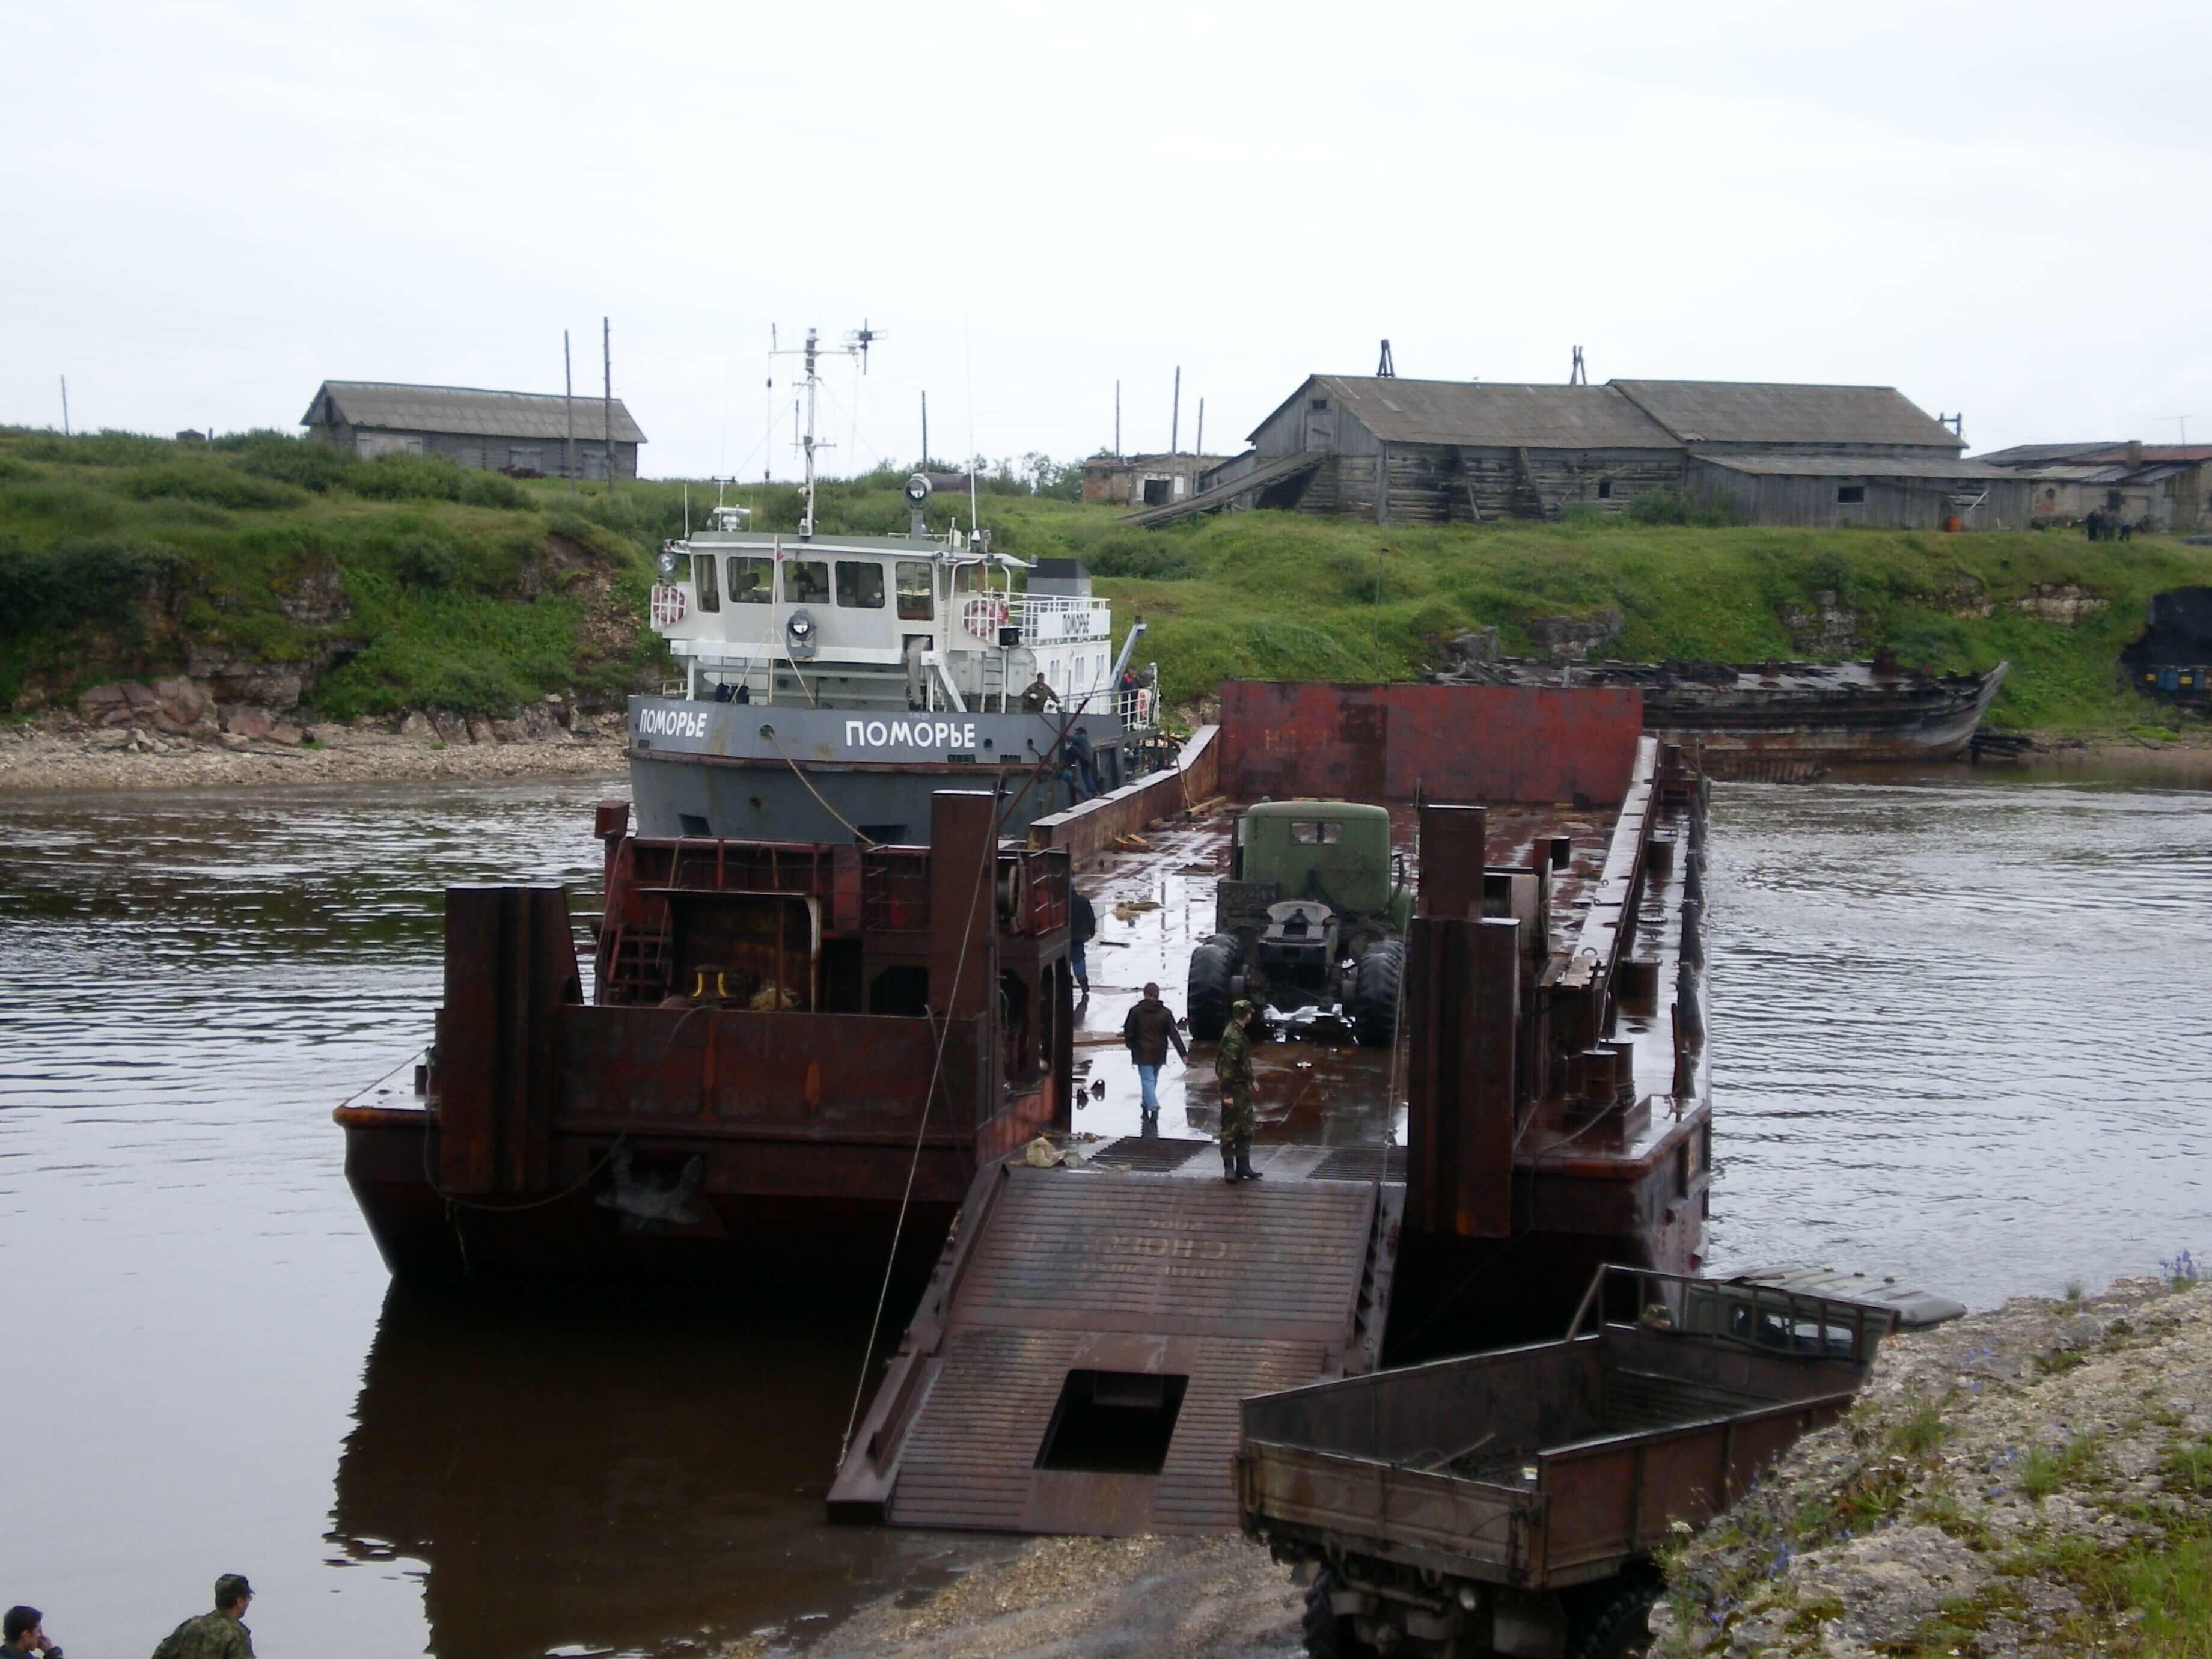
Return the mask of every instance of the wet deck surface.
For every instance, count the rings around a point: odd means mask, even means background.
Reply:
[[[1185,1016],[1189,953],[1213,931],[1215,884],[1228,873],[1232,806],[1225,804],[1201,821],[1147,832],[1149,848],[1107,854],[1078,872],[1078,882],[1097,908],[1099,933],[1087,949],[1091,994],[1079,1008],[1075,1065],[1083,1092],[1073,1124],[1077,1133],[1103,1138],[1145,1133],[1135,1067],[1119,1035],[1146,981],[1158,981],[1168,1007]],[[1402,1144],[1407,1082],[1405,1049],[1361,1048],[1346,1037],[1255,1043],[1259,1148],[1285,1142],[1322,1148]],[[1570,866],[1552,878],[1552,944],[1565,950],[1579,936],[1585,911],[1602,890],[1614,811],[1506,807],[1488,813],[1486,865],[1527,866],[1539,837],[1566,835],[1573,842]],[[1212,1066],[1214,1044],[1190,1042],[1188,1062],[1170,1053],[1158,1080],[1160,1134],[1217,1135],[1219,1108]],[[1413,810],[1392,808],[1393,846],[1405,856],[1408,880],[1417,879]],[[1638,1058],[1638,1087],[1649,1093],[1671,1081],[1671,1048],[1662,1064],[1656,1049]],[[1668,1042],[1664,1023],[1645,1013],[1632,1035]]]

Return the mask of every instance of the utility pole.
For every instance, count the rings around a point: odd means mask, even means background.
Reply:
[[[1201,458],[1205,453],[1203,443],[1204,401],[1202,396],[1198,402],[1196,428],[1194,453]]]
[[[1381,340],[1376,378],[1395,378],[1395,367],[1389,339],[1384,338]]]
[[[920,470],[928,471],[930,459],[928,434],[927,392],[924,389],[921,393],[921,453]]]
[[[563,329],[564,378],[564,398],[567,428],[563,469],[573,493],[578,489],[574,446],[574,415],[570,331]]]
[[[60,376],[60,386],[64,436],[70,436],[70,426],[66,382],[66,375]]]
[[[1178,439],[1179,430],[1180,366],[1175,368],[1173,402],[1171,412],[1171,423],[1170,455],[1179,453]]]
[[[1570,380],[1569,385],[1588,385],[1587,374],[1583,347],[1578,344],[1572,346]]]
[[[603,417],[605,424],[606,481],[610,495],[613,493],[617,473],[611,411],[611,320],[603,315],[603,348],[604,387]]]
[[[1121,441],[1121,382],[1117,378],[1115,392],[1114,453],[1117,460],[1122,459]]]

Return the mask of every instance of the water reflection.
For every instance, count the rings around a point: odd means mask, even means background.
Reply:
[[[386,1297],[337,1472],[331,1540],[345,1560],[419,1563],[433,1652],[520,1659],[564,1644],[668,1654],[698,1650],[767,1626],[784,1628],[933,1575],[954,1559],[969,1563],[1008,1546],[880,1532],[831,1531],[819,1521],[865,1332],[865,1316],[762,1322],[737,1306],[707,1308],[695,1297],[626,1297],[619,1309],[507,1296],[486,1305],[422,1300],[395,1286]]]

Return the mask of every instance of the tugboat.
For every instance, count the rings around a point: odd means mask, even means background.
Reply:
[[[813,434],[809,418],[803,515],[796,532],[752,529],[746,508],[718,505],[707,530],[664,544],[649,620],[685,669],[681,686],[629,702],[628,743],[639,833],[648,836],[902,844],[926,839],[933,791],[1013,786],[1006,833],[1019,836],[1033,821],[1152,770],[1167,751],[1158,726],[1157,665],[1130,666],[1145,624],[1135,621],[1115,649],[1110,608],[1075,561],[1025,562],[991,550],[988,532],[975,525],[933,537],[925,525],[931,482],[918,472],[906,484],[910,526],[903,536],[817,533]],[[817,338],[810,331],[805,350],[809,409],[816,384]]]

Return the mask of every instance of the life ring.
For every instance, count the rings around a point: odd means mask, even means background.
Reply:
[[[651,618],[653,625],[665,627],[681,623],[686,615],[687,605],[682,587],[663,584],[653,587],[651,597]]]
[[[971,635],[996,643],[998,630],[1006,625],[1009,616],[1009,607],[1004,599],[993,596],[979,595],[968,600],[962,610],[963,626]]]

